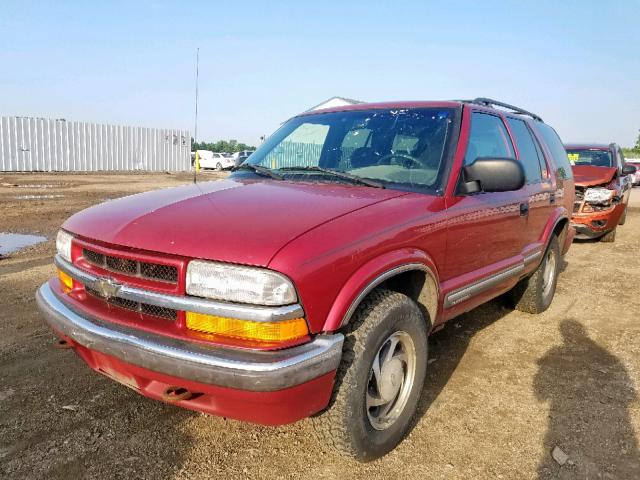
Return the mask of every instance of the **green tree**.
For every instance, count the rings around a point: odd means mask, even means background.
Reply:
[[[631,148],[622,148],[625,157],[629,157],[636,158],[640,157],[640,130],[634,146]]]
[[[255,147],[243,143],[239,143],[236,139],[225,140],[221,140],[214,142],[204,142],[206,141],[196,142],[191,138],[192,151],[199,150],[207,150],[215,152],[225,152],[232,153],[247,150],[255,150]]]

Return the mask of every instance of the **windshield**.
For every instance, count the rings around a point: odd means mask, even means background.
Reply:
[[[612,167],[612,160],[610,150],[594,149],[567,149],[567,155],[572,166],[589,166]]]
[[[412,187],[432,189],[438,188],[452,141],[457,110],[450,108],[417,108],[413,109],[348,111],[307,115],[293,118],[287,122],[250,156],[246,163],[269,168],[288,180],[309,179],[343,181],[346,176],[327,176],[328,170],[346,173],[351,176],[378,181],[388,187]]]

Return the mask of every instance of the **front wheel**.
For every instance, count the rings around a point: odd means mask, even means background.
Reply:
[[[607,243],[611,243],[615,242],[617,228],[614,228],[614,229],[601,236],[599,239],[600,242]]]
[[[628,205],[624,210],[619,220],[618,225],[624,225],[626,221],[627,215]]]
[[[511,293],[515,308],[520,311],[535,314],[541,313],[548,309],[553,299],[555,293],[561,258],[558,239],[554,234],[551,239],[540,264],[536,270],[528,277],[522,280],[512,289]]]
[[[217,171],[221,171],[223,168],[221,164],[221,163],[218,162],[216,165],[215,170]]]
[[[337,373],[333,396],[328,410],[312,419],[315,431],[320,440],[331,445],[341,453],[350,455],[361,461],[369,461],[378,458],[393,449],[403,438],[409,429],[423,387],[427,361],[427,327],[424,317],[416,303],[405,295],[387,290],[376,290],[359,306],[346,336],[342,362]]]

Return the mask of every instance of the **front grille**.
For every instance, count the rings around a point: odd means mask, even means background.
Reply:
[[[171,320],[177,320],[177,311],[169,308],[161,307],[144,303],[136,302],[131,300],[115,297],[107,299],[91,288],[85,287],[85,291],[92,296],[100,299],[114,306],[135,312]]]
[[[83,251],[83,256],[85,260],[94,266],[129,276],[176,284],[178,280],[178,269],[174,266],[145,262],[106,255],[84,248]]]

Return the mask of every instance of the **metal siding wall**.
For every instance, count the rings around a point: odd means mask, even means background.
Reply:
[[[191,169],[190,158],[190,135],[187,131],[89,123],[26,117],[0,117],[0,171],[131,171],[135,170],[158,171],[187,171]]]

